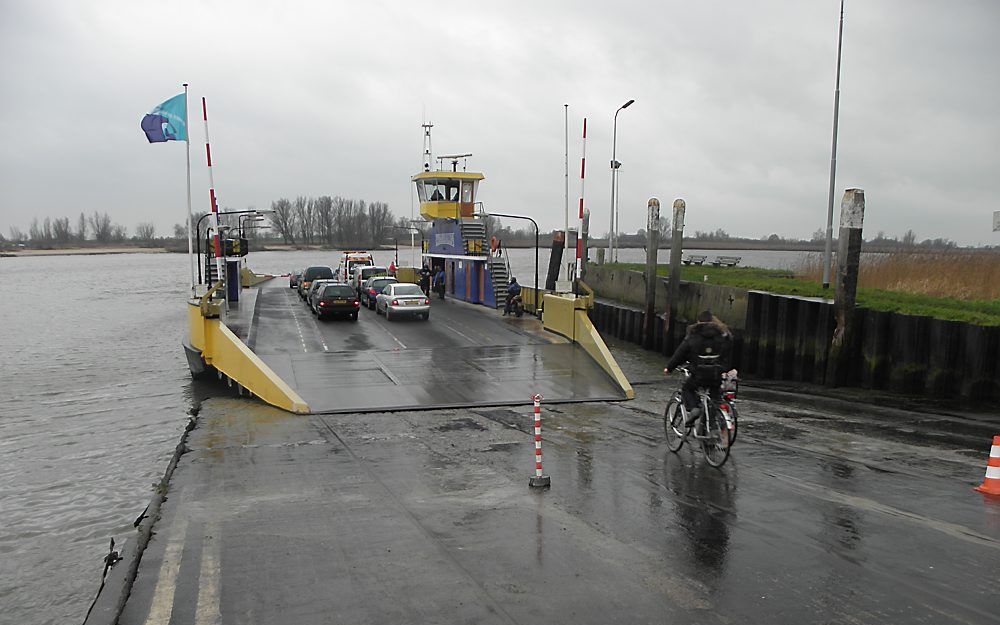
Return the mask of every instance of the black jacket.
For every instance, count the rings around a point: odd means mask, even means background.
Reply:
[[[699,356],[708,356],[719,355],[717,359],[703,359],[707,361],[711,360],[720,367],[719,373],[729,370],[731,361],[731,335],[718,323],[712,321],[695,323],[689,326],[685,339],[677,349],[666,365],[668,369],[672,370],[685,362],[690,361],[696,365],[701,364]]]

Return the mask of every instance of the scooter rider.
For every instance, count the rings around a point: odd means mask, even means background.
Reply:
[[[679,365],[687,361],[691,363],[691,376],[685,380],[681,390],[684,404],[688,411],[687,424],[693,424],[701,415],[702,410],[697,398],[697,389],[702,386],[709,390],[714,412],[722,401],[720,391],[722,372],[730,370],[731,344],[731,336],[727,327],[708,310],[699,313],[696,323],[689,326],[685,338],[668,362],[664,372],[668,374]]]
[[[503,315],[505,316],[511,312],[511,306],[513,299],[521,294],[521,287],[517,282],[515,277],[511,277],[510,282],[507,288],[507,293]]]

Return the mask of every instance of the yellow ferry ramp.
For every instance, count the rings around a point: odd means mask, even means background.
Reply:
[[[200,352],[205,365],[210,365],[267,403],[294,413],[308,413],[310,409],[307,403],[258,356],[218,318],[206,317],[200,300],[190,300],[188,310],[191,347]]]
[[[543,299],[544,303],[543,322],[545,329],[562,335],[581,346],[616,384],[624,394],[626,399],[634,399],[635,392],[625,375],[589,318],[588,309],[592,304],[593,294],[580,297],[546,294]]]

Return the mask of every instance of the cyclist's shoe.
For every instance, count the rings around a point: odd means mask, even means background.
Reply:
[[[701,416],[703,412],[701,406],[697,406],[687,412],[687,417],[685,421],[685,426],[690,426],[696,422]]]

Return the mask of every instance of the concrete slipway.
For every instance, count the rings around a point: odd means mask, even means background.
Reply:
[[[1000,614],[1000,504],[972,491],[982,478],[997,415],[948,416],[749,388],[741,396],[740,436],[728,465],[716,471],[686,447],[677,456],[665,449],[660,413],[676,381],[662,381],[662,359],[625,345],[613,347],[637,391],[634,402],[597,401],[543,405],[545,472],[552,477],[552,489],[539,491],[526,486],[532,467],[531,404],[382,412],[292,415],[251,400],[214,398],[203,405],[174,472],[119,623],[125,624],[266,623],[996,623]],[[516,331],[522,338],[536,331],[523,319]],[[337,326],[319,325],[321,336]],[[514,324],[497,316],[490,323]]]

